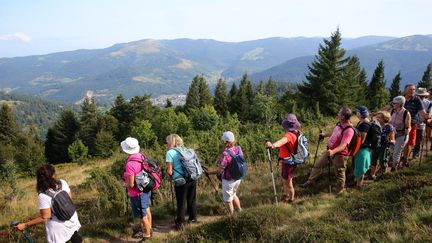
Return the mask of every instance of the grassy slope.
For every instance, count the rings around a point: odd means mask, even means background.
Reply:
[[[427,161],[420,167],[416,164],[413,168],[385,176],[384,180],[371,184],[363,191],[353,191],[341,197],[336,197],[325,192],[328,186],[327,170],[324,171],[324,178],[318,182],[317,187],[305,190],[297,187],[297,200],[294,206],[287,205],[273,206],[274,198],[268,164],[263,149],[263,162],[250,166],[247,178],[241,183],[239,195],[245,211],[234,218],[223,217],[200,226],[187,229],[183,234],[158,234],[155,240],[185,241],[322,241],[361,241],[365,240],[392,241],[430,241],[432,233],[432,182],[429,178],[432,173],[432,161]],[[103,209],[104,202],[97,188],[85,185],[92,169],[99,168],[103,171],[110,171],[109,166],[115,161],[124,159],[124,155],[109,160],[95,161],[82,165],[70,164],[57,166],[58,177],[66,179],[71,186],[82,224],[82,233],[91,242],[119,241],[131,233],[130,224],[132,220],[126,216],[128,208],[122,213],[124,200],[121,195],[109,200],[118,200],[116,216],[107,209]],[[2,237],[13,237],[11,241],[18,236],[7,226],[12,219],[26,220],[37,215],[37,202],[34,179],[25,179],[18,182],[19,195],[6,203],[0,214],[0,232]],[[215,195],[214,191],[206,178],[202,178],[198,184],[198,212],[202,215],[223,215],[225,211],[219,195]],[[155,225],[166,224],[171,217],[171,202],[169,182],[165,179],[162,186],[155,195],[155,204],[152,208]],[[309,166],[299,166],[293,182],[297,185],[306,179]],[[35,238],[43,239],[44,231],[43,225],[31,227],[30,231]],[[283,187],[278,168],[273,164],[279,198]],[[0,198],[4,198],[10,191],[3,185],[0,191]],[[315,152],[315,146],[311,145],[311,153]],[[120,186],[115,184],[112,190],[117,190]]]

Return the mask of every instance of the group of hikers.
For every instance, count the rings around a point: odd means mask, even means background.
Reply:
[[[307,180],[301,187],[309,187],[314,185],[326,166],[333,163],[336,179],[336,193],[345,192],[347,162],[349,157],[353,157],[354,175],[357,189],[364,185],[365,177],[368,171],[372,180],[389,171],[393,171],[410,165],[410,160],[422,154],[423,137],[431,138],[432,118],[431,103],[428,99],[429,94],[427,90],[419,87],[417,95],[415,84],[407,84],[404,90],[404,95],[395,97],[390,103],[378,111],[372,113],[366,106],[357,106],[355,112],[359,120],[355,127],[351,121],[353,113],[348,107],[342,107],[337,114],[338,122],[331,133],[320,131],[318,145],[325,137],[329,137],[326,150],[314,163]],[[201,174],[217,176],[221,183],[223,201],[230,216],[243,210],[237,192],[246,171],[246,165],[241,147],[237,145],[234,134],[230,131],[222,133],[221,140],[225,146],[215,167],[208,169],[200,165],[199,160],[193,150],[185,147],[182,138],[176,134],[171,134],[166,137],[166,150],[165,159],[167,171],[175,192],[176,204],[176,213],[173,227],[181,231],[185,225],[197,223],[196,191],[197,180]],[[56,204],[68,204],[71,196],[69,187],[66,181],[56,179],[54,167],[50,165],[43,165],[37,172],[38,207],[40,211],[40,216],[28,222],[17,224],[15,228],[22,230],[29,226],[45,222],[48,242],[83,242],[78,232],[81,225],[74,207],[63,209]],[[123,151],[128,155],[123,176],[125,186],[129,197],[133,216],[140,219],[141,229],[133,235],[144,241],[152,238],[152,217],[150,208],[152,191],[160,185],[161,175],[160,169],[140,151],[139,140],[128,136],[120,145]],[[300,138],[304,135],[300,132],[301,125],[295,114],[288,114],[281,124],[284,131],[282,138],[274,142],[267,141],[264,146],[268,149],[279,148],[279,162],[283,184],[283,191],[282,203],[294,203],[295,193],[293,182],[294,173],[300,160],[294,156],[299,153]],[[356,148],[352,147],[356,140]]]

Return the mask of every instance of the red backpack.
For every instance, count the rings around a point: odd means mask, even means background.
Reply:
[[[352,138],[349,144],[348,145],[348,154],[345,156],[353,157],[357,153],[360,148],[362,140],[361,134],[360,134],[356,128],[351,125],[348,126],[342,129],[342,137],[345,130],[346,130],[349,128],[353,129],[354,133]],[[340,124],[337,125],[341,126]]]

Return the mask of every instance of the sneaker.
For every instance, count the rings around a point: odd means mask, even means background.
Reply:
[[[309,181],[307,181],[304,183],[299,185],[300,187],[305,188],[311,187],[313,184],[312,182],[308,180]]]
[[[241,208],[236,208],[235,211],[237,213],[239,213],[243,211],[243,209]]]
[[[143,238],[143,234],[142,231],[138,231],[136,232],[135,232],[132,234],[132,238],[138,239]]]
[[[197,219],[191,219],[193,220],[188,220],[188,224],[195,224],[199,223]]]

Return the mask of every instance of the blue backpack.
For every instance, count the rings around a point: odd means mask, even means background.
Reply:
[[[179,153],[180,157],[180,161],[183,169],[183,173],[177,172],[182,175],[184,179],[189,180],[198,180],[200,177],[203,171],[199,159],[193,149],[188,149],[184,151],[176,148],[172,148]]]
[[[231,172],[232,179],[237,180],[244,178],[247,172],[247,165],[240,146],[236,146],[238,150],[238,154],[234,155],[232,151],[227,149],[228,150],[224,150],[233,158],[230,168],[230,172]]]

